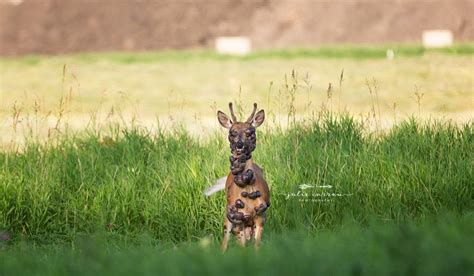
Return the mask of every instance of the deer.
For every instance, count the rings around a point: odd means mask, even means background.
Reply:
[[[230,159],[230,171],[227,176],[217,180],[217,184],[207,189],[205,193],[208,196],[220,190],[225,190],[227,202],[225,219],[224,220],[224,232],[221,244],[221,251],[226,252],[231,234],[234,234],[241,246],[245,247],[247,241],[254,239],[254,246],[257,250],[260,246],[263,230],[266,219],[266,211],[270,206],[270,195],[269,188],[265,179],[263,171],[258,165],[253,162],[252,153],[256,147],[256,128],[264,123],[265,113],[263,109],[257,112],[257,105],[255,102],[253,111],[245,122],[238,122],[234,112],[232,103],[229,103],[231,118],[221,111],[217,112],[218,121],[221,126],[229,130],[228,137],[231,152]]]

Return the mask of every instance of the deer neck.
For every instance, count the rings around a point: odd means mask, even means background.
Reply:
[[[252,156],[251,152],[236,153],[238,152],[232,150],[232,154],[230,158],[230,164],[231,162],[230,170],[234,177],[234,182],[238,185],[242,187],[246,185],[250,185],[254,183],[254,177],[252,169],[251,170],[253,163]]]
[[[252,168],[253,163],[253,159],[252,158],[248,159],[245,163],[245,167],[244,170],[247,170]]]

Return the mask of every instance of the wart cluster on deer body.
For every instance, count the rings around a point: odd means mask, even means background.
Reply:
[[[258,104],[254,104],[253,112],[245,122],[238,122],[234,113],[232,103],[229,103],[232,119],[222,112],[218,111],[218,119],[220,124],[229,130],[228,139],[230,144],[231,154],[229,159],[230,163],[230,172],[227,178],[225,188],[227,199],[227,203],[226,214],[224,224],[224,237],[222,243],[222,250],[226,250],[230,234],[233,233],[238,237],[241,245],[245,245],[246,241],[255,238],[255,247],[259,246],[263,229],[266,219],[265,212],[270,205],[270,193],[261,168],[252,161],[252,154],[256,147],[256,128],[263,123],[265,116],[263,109],[256,113]]]

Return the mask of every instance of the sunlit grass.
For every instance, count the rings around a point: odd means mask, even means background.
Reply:
[[[74,99],[69,107],[72,115],[82,122],[93,110],[108,113],[112,106],[120,106],[123,112],[134,113],[138,110],[139,115],[148,119],[158,117],[182,121],[187,125],[191,125],[196,117],[206,120],[215,119],[211,106],[225,106],[228,101],[240,99],[246,107],[255,102],[277,114],[286,114],[281,105],[286,100],[284,75],[290,76],[293,69],[298,73],[300,91],[297,95],[295,104],[300,115],[307,109],[302,108],[310,102],[313,109],[326,100],[326,92],[329,82],[333,87],[332,109],[341,111],[346,110],[355,116],[368,112],[374,100],[367,87],[368,82],[377,84],[380,116],[392,122],[395,117],[406,118],[414,114],[425,117],[448,118],[463,121],[473,112],[472,87],[473,80],[472,53],[466,50],[458,50],[464,54],[443,54],[443,52],[457,52],[457,48],[428,52],[417,46],[407,47],[393,46],[396,58],[391,61],[384,58],[386,49],[392,46],[376,47],[327,47],[312,49],[263,51],[246,58],[221,57],[209,52],[117,53],[83,54],[51,57],[40,56],[0,59],[0,119],[9,117],[13,104],[21,105],[24,111],[32,111],[35,100],[39,103],[40,111],[45,114],[56,108],[61,95],[71,93]],[[415,92],[422,96],[419,102],[415,96]],[[471,49],[467,46],[457,46],[461,49]],[[345,78],[339,82],[342,70]]]
[[[373,132],[365,125],[348,116],[338,117],[323,112],[304,122],[291,123],[288,128],[271,127],[259,132],[255,161],[263,167],[271,190],[271,207],[267,212],[263,248],[256,254],[252,249],[240,250],[234,243],[226,256],[218,252],[218,243],[221,236],[225,202],[222,192],[208,198],[204,197],[203,190],[228,171],[228,146],[224,133],[216,133],[203,140],[193,136],[183,128],[151,131],[138,126],[107,129],[90,127],[86,132],[54,135],[47,141],[39,142],[33,137],[25,143],[0,153],[0,274],[8,274],[144,274],[163,273],[180,274],[199,273],[219,275],[224,271],[238,275],[250,270],[258,275],[269,275],[294,273],[344,275],[355,273],[361,275],[411,274],[430,275],[451,272],[462,274],[473,269],[473,245],[468,236],[474,229],[472,217],[474,132],[472,123],[461,125],[444,122],[419,123],[414,119],[400,123],[385,133]],[[300,184],[313,186],[301,191]]]
[[[50,239],[69,240],[78,233],[106,228],[111,232],[131,236],[146,230],[158,239],[178,242],[209,235],[216,237],[220,235],[225,204],[223,196],[205,198],[201,192],[218,178],[227,174],[229,149],[224,135],[215,135],[203,140],[190,136],[186,130],[150,132],[142,128],[122,129],[118,127],[113,132],[98,129],[78,136],[60,136],[42,145],[32,142],[26,143],[21,151],[8,151],[0,153],[0,227],[22,236],[37,240]],[[473,123],[457,126],[449,123],[419,124],[414,120],[402,123],[386,134],[376,135],[349,117],[336,118],[322,116],[304,124],[297,123],[288,129],[269,129],[259,134],[255,161],[264,168],[272,193],[269,232],[303,228],[311,232],[339,225],[345,215],[362,224],[371,216],[397,221],[434,215],[446,211],[462,213],[473,208]],[[330,190],[315,188],[311,192],[342,194],[335,198],[319,195],[314,198],[301,198],[292,196],[303,183],[319,186],[330,185]],[[328,203],[321,199],[331,199]]]
[[[426,52],[415,47],[396,50],[395,61],[382,58],[383,48],[326,49],[259,53],[246,58],[220,57],[210,53],[181,52],[131,54],[113,53],[1,60],[0,115],[0,275],[23,274],[197,274],[242,274],[401,275],[471,274],[474,264],[471,238],[474,184],[474,123],[472,119],[472,50],[460,48],[452,55],[444,50]],[[261,251],[242,250],[233,245],[227,255],[219,254],[217,245],[221,235],[225,204],[223,192],[206,199],[201,192],[218,178],[228,173],[228,147],[224,129],[217,130],[216,109],[225,109],[229,100],[235,101],[239,116],[246,115],[253,101],[266,110],[267,119],[259,131],[254,159],[265,171],[272,197]],[[300,184],[308,184],[310,189],[302,190]]]

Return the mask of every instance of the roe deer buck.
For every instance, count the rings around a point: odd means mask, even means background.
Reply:
[[[254,237],[256,249],[260,245],[263,228],[266,220],[265,212],[270,205],[270,193],[261,168],[252,161],[252,153],[256,147],[256,128],[262,124],[265,118],[264,110],[257,111],[257,105],[255,102],[253,111],[249,118],[244,122],[238,122],[234,113],[232,103],[229,103],[232,120],[224,112],[218,111],[217,115],[219,123],[224,127],[229,129],[228,139],[230,143],[231,154],[230,159],[230,172],[226,178],[225,187],[221,178],[221,183],[207,190],[208,195],[221,189],[225,188],[227,203],[226,214],[224,224],[224,235],[221,246],[222,251],[226,251],[231,232],[238,237],[240,245],[245,246],[246,241]]]

